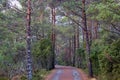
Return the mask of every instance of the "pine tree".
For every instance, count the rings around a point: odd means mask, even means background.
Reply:
[[[26,57],[27,63],[27,76],[28,80],[32,80],[32,65],[31,52],[31,32],[30,28],[31,24],[31,0],[28,0],[27,5],[27,22],[26,27],[27,31],[26,29],[27,39],[26,38],[27,46]]]
[[[83,24],[84,28],[83,29],[85,33],[85,37],[86,47],[87,59],[87,63],[89,72],[89,76],[92,77],[93,77],[92,65],[90,57],[90,46],[89,37],[87,23],[86,15],[85,4],[86,0],[82,0],[82,14]]]

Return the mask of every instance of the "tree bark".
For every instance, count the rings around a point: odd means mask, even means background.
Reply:
[[[52,59],[52,68],[51,66],[52,69],[55,68],[55,33],[54,29],[55,25],[55,9],[56,8],[52,7],[52,25],[53,23],[52,30],[52,50],[53,54]]]
[[[75,66],[75,62],[76,54],[76,34],[74,32],[73,41],[73,52],[74,50],[73,55],[73,66]]]
[[[76,32],[76,49],[79,49],[79,27],[77,27]]]
[[[70,65],[72,63],[71,56],[72,55],[71,52],[72,54],[71,48],[72,50],[71,45],[71,39],[69,39],[69,48],[70,60]]]
[[[82,13],[83,19],[82,17],[83,21],[83,24],[84,28],[83,28],[85,33],[85,37],[86,45],[87,59],[87,63],[89,72],[89,76],[92,77],[93,77],[92,62],[91,64],[90,55],[90,48],[89,37],[87,25],[86,13],[85,8],[85,2],[87,1],[83,0],[82,1]]]
[[[27,49],[26,54],[27,68],[27,76],[28,80],[32,80],[32,65],[31,52],[31,32],[30,28],[31,22],[31,0],[28,0],[27,7],[27,18],[26,27],[27,31],[26,29],[27,33],[26,31],[27,37],[26,41],[27,43]]]
[[[98,37],[98,21],[95,21],[94,25],[95,33],[95,39],[99,38]]]

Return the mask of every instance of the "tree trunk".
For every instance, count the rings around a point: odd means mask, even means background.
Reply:
[[[27,25],[26,23],[27,26],[26,27],[27,31],[26,29],[27,33],[27,40],[26,38],[27,45],[27,49],[26,54],[27,52],[26,56],[27,66],[27,74],[28,80],[32,80],[32,65],[31,52],[31,32],[30,28],[31,22],[31,2],[32,1],[28,0],[27,7],[28,5],[27,12]]]
[[[77,27],[76,32],[76,49],[79,49],[79,27]]]
[[[75,66],[75,61],[76,49],[76,39],[75,34],[74,32],[73,41],[73,66]]]
[[[71,39],[69,39],[69,48],[70,60],[70,65],[72,63],[71,56],[71,51],[72,53],[71,48]]]
[[[79,48],[79,27],[76,27],[76,52],[78,55],[77,51]],[[76,62],[75,63],[78,68],[79,64],[80,60],[79,61],[80,57],[81,56],[76,56]]]
[[[53,54],[52,59],[52,68],[51,66],[52,69],[55,68],[55,33],[54,29],[55,25],[55,8],[53,6],[52,11],[52,25],[53,23],[52,30],[52,50]]]
[[[95,21],[94,26],[95,35],[95,39],[99,38],[98,37],[98,21]]]
[[[82,14],[83,18],[82,16],[84,29],[85,35],[86,46],[87,58],[87,63],[89,72],[89,76],[92,77],[93,77],[92,62],[91,64],[90,55],[90,46],[88,33],[87,24],[86,16],[85,7],[85,2],[87,1],[83,0],[82,1]]]

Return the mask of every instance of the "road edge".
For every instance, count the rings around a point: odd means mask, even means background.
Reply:
[[[87,74],[82,70],[78,68],[76,68],[79,72],[82,79],[83,80],[89,80],[89,78]]]
[[[49,72],[54,74],[50,74],[46,75],[46,78],[45,76],[44,80],[48,80],[52,78],[54,75],[56,71],[56,69],[54,69]]]

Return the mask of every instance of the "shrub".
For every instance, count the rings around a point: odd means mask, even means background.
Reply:
[[[44,80],[45,75],[49,72],[48,71],[44,69],[40,69],[42,70],[38,70],[33,73],[33,79],[31,80]],[[21,80],[27,80],[26,76],[24,74],[21,78]]]

